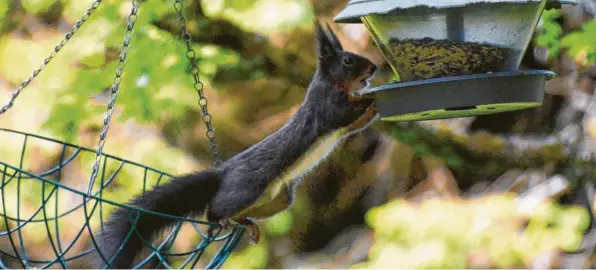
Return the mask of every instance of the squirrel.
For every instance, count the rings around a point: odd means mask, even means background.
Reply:
[[[176,177],[170,181],[132,199],[130,205],[150,211],[175,216],[206,215],[208,221],[218,223],[221,228],[226,228],[231,220],[248,227],[250,243],[255,244],[259,241],[260,231],[255,221],[269,218],[289,208],[294,202],[296,186],[300,183],[301,177],[316,167],[334,148],[343,139],[366,128],[379,117],[372,99],[364,99],[351,95],[356,91],[368,87],[369,81],[375,74],[377,67],[372,61],[363,56],[344,50],[337,36],[327,23],[327,32],[317,19],[315,23],[317,59],[317,66],[312,81],[309,85],[303,101],[293,116],[276,132],[217,166],[202,171]],[[164,229],[174,225],[174,220],[154,215],[139,215],[126,208],[119,208],[113,212],[104,225],[104,230],[98,233],[98,250],[106,261],[112,260],[110,264],[98,257],[100,268],[131,269],[135,259],[141,252],[145,241],[149,241]],[[120,250],[138,215],[136,230]]]

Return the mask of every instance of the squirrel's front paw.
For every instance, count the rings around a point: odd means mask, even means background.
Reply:
[[[377,110],[376,106],[373,104],[368,107],[367,108],[365,112],[354,122],[349,125],[347,129],[353,130],[357,130],[362,128],[375,117],[378,111]]]
[[[346,86],[346,83],[336,82],[334,88],[339,92],[341,92],[347,96],[349,102],[354,103],[359,102],[363,99],[359,96],[355,96],[350,92],[350,88]]]
[[[354,103],[359,102],[363,99],[359,96],[354,96],[349,93],[347,94],[348,96],[348,101]]]

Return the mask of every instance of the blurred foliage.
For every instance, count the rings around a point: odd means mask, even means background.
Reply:
[[[402,200],[397,200],[369,211],[367,222],[375,231],[376,242],[371,249],[369,262],[357,266],[357,268],[383,268],[387,269],[404,268],[476,268],[480,265],[469,265],[471,261],[480,258],[485,261],[485,266],[500,268],[522,268],[531,267],[533,260],[545,253],[558,250],[573,251],[579,247],[584,230],[589,226],[590,218],[585,209],[559,205],[555,203],[544,203],[529,209],[522,208],[514,196],[500,195],[468,200],[448,199],[433,199],[417,204]]]
[[[583,65],[587,65],[592,64],[596,62],[596,20],[593,20],[583,25],[581,30],[569,34],[564,37],[561,41],[561,46],[569,50],[570,55],[574,57],[577,62]]]
[[[48,91],[38,97],[43,100],[54,100],[50,117],[44,126],[68,141],[77,143],[76,136],[82,126],[104,113],[107,93],[100,95],[102,91],[111,87],[117,64],[117,58],[124,35],[123,19],[130,11],[130,2],[104,0],[101,5],[60,54],[35,81],[48,84],[52,80],[57,91]],[[122,110],[120,120],[133,120],[141,124],[163,122],[165,114],[169,117],[179,117],[187,106],[198,107],[196,93],[192,87],[185,47],[179,38],[148,23],[174,15],[175,10],[172,5],[162,0],[147,0],[141,6],[119,93],[117,103]],[[276,30],[290,29],[300,23],[309,22],[312,16],[305,1],[284,1],[272,3],[258,1],[249,5],[242,1],[233,1],[244,14],[229,6],[223,7],[224,1],[207,1],[204,5],[205,9],[225,17],[233,17],[243,25],[250,28]],[[10,36],[3,36],[0,42],[0,53],[6,56],[0,67],[0,71],[10,83],[17,84],[25,80],[49,52],[50,46],[59,42],[62,36],[47,41],[34,43]],[[238,65],[242,58],[237,52],[209,44],[194,44],[202,80],[208,88],[217,70],[226,70]],[[63,15],[71,20],[76,20],[88,6],[90,1],[64,1]],[[24,9],[34,14],[44,11],[55,4],[56,0],[33,1],[23,1]],[[273,12],[280,7],[297,13],[290,17]],[[258,14],[268,14],[261,20],[245,20]],[[99,95],[100,107],[87,101]],[[0,6],[0,13],[8,9],[4,1]],[[242,23],[247,21],[259,24],[253,25]],[[193,18],[200,23],[201,18]],[[15,66],[17,62],[23,63]]]
[[[562,32],[562,28],[555,20],[561,16],[560,10],[556,9],[549,10],[545,10],[541,18],[542,25],[535,39],[537,45],[546,47],[549,49],[548,54],[550,58],[558,56],[559,52],[561,48],[560,40]]]
[[[35,130],[40,134],[78,144],[83,143],[93,147],[96,142],[81,135],[87,130],[96,130],[101,126],[123,39],[126,20],[131,8],[130,1],[105,0],[60,52],[19,97],[14,107],[1,121],[2,127]],[[158,27],[153,22],[176,17],[173,1],[159,0],[146,0],[141,4],[120,87],[113,123],[134,123],[139,127],[157,125],[186,118],[189,112],[199,112],[198,96],[193,87],[185,46],[177,33],[172,33]],[[85,13],[92,1],[66,0],[22,0],[17,15],[7,16],[14,9],[12,1],[0,1],[0,82],[15,87],[28,78],[64,37],[64,33]],[[225,18],[244,30],[263,33],[291,31],[299,26],[310,30],[313,16],[309,1],[291,0],[269,1],[204,1],[201,5],[210,19]],[[161,137],[117,134],[109,136],[105,152],[116,155],[173,173],[185,172],[197,167],[196,162],[185,156],[185,149],[169,144]],[[19,213],[24,216],[36,213],[34,218],[42,218],[42,212],[34,212],[44,199],[47,208],[59,211],[72,207],[73,202],[63,195],[59,201],[53,187],[35,180],[10,182],[3,189],[5,201],[20,202],[7,204],[6,214],[13,216]],[[242,65],[243,57],[236,51],[206,42],[192,44],[197,56],[201,78],[207,91],[221,92],[228,89],[213,87],[214,76],[219,72],[236,69]],[[244,268],[264,268],[268,262],[267,235],[284,236],[292,228],[293,216],[290,210],[268,221],[264,229],[262,245],[245,248],[230,258],[229,264]],[[125,166],[118,174],[123,181],[116,181],[102,192],[105,199],[123,203],[143,189],[144,171],[130,169]],[[27,146],[32,149],[47,149],[42,153],[26,152],[23,167],[32,168],[55,158],[60,149],[58,144],[52,145],[36,140],[30,140]],[[0,140],[4,144],[12,141],[0,150],[2,161],[17,166],[23,141],[7,134],[0,134]],[[77,159],[76,170],[81,172],[79,188],[85,189],[94,158],[89,154]],[[41,224],[28,226],[29,235],[45,235],[47,229]],[[204,22],[201,17],[195,17],[187,6],[186,15],[191,28]],[[238,76],[246,80],[257,79],[251,73],[262,74],[262,70],[252,70]],[[119,163],[107,163],[105,173],[109,175],[117,170]],[[50,15],[61,23],[44,26],[42,20]],[[61,219],[61,227],[80,223],[70,218]],[[43,244],[47,237],[30,237],[32,244]],[[102,214],[105,218],[114,208],[106,205]],[[151,178],[146,184],[153,187],[157,178]],[[1,90],[2,103],[9,97]],[[40,24],[27,25],[26,19]],[[289,13],[279,13],[278,9],[287,9]],[[118,130],[118,125],[112,125],[111,131]],[[100,183],[96,182],[93,190],[98,190]],[[97,228],[98,222],[94,219],[92,227]],[[28,39],[29,34],[36,39]]]
[[[370,212],[366,219],[378,237],[365,267],[465,267],[470,256],[483,253],[499,267],[527,266],[526,259],[558,247],[568,250],[576,248],[580,230],[585,227],[585,214],[553,203],[542,205],[536,213],[519,212],[514,199],[507,197],[492,197],[481,200],[433,200],[418,206],[403,200],[391,202]],[[200,156],[194,147],[177,143],[178,138],[167,140],[160,133],[180,133],[194,140],[204,140],[203,132],[194,130],[200,123],[197,95],[193,88],[185,48],[178,35],[157,26],[154,22],[176,17],[171,0],[145,0],[141,6],[120,88],[115,115],[105,152],[176,174],[209,166],[190,156]],[[35,130],[39,134],[93,147],[97,142],[96,133],[102,123],[130,8],[130,1],[103,0],[101,6],[22,95],[9,113],[11,118],[0,118],[0,127]],[[37,68],[70,28],[87,9],[92,1],[72,0],[21,0],[22,8],[17,15],[9,15],[16,10],[13,1],[0,1],[0,87],[15,88]],[[249,88],[268,86],[270,81],[283,85],[296,82],[265,76],[265,63],[254,69],[251,61],[266,61],[261,58],[247,59],[236,50],[205,42],[194,44],[206,93],[215,93],[216,107],[241,111],[241,115],[256,115],[254,111],[243,111],[245,104],[256,104],[266,96],[278,104],[287,89],[266,89],[250,92]],[[288,36],[298,29],[310,33],[314,16],[311,0],[210,0],[201,2],[202,11],[210,18],[229,21],[236,27],[254,33],[251,38],[279,37],[280,32]],[[268,268],[275,249],[274,241],[302,228],[302,219],[319,213],[307,213],[308,207],[305,198],[297,198],[296,206],[264,222],[261,244],[255,246],[240,246],[225,264],[224,268]],[[561,15],[559,10],[544,11],[542,29],[534,42],[549,49],[549,56],[554,57],[566,50],[581,63],[586,65],[596,60],[596,22],[591,21],[578,30],[564,36],[556,19]],[[21,203],[6,204],[8,214],[14,215],[19,207],[27,209],[22,214],[34,212],[42,201],[47,199],[52,188],[33,180],[12,183],[2,188],[4,199]],[[420,140],[420,130],[408,129],[387,134],[407,145],[419,156],[432,155],[441,157],[449,166],[459,167],[467,165],[449,146],[437,147]],[[230,131],[228,142],[236,142],[235,151],[267,134],[250,135],[243,133],[245,125],[257,130],[272,130],[277,124],[255,122],[241,123],[227,115],[213,115],[223,129],[218,136]],[[122,181],[115,181],[103,194],[104,198],[123,203],[143,188],[142,180],[145,171],[125,168],[119,174]],[[40,172],[61,150],[59,146],[38,142],[27,142],[32,151],[25,154],[24,166]],[[18,165],[23,140],[0,134],[2,161]],[[77,161],[73,186],[84,191],[93,160],[93,156],[85,156]],[[226,87],[217,87],[217,74],[222,72],[234,73],[243,83]],[[46,228],[30,226],[27,241],[42,243]],[[59,203],[50,199],[46,207],[66,209],[73,204],[72,198],[61,196]],[[49,17],[61,17],[50,26],[29,25],[31,18]],[[187,10],[190,30],[198,28],[206,21]],[[299,55],[282,55],[289,58],[309,56],[311,51],[299,47]],[[115,162],[106,165],[106,175],[116,171],[119,164]],[[173,131],[163,129],[167,122],[183,123]],[[521,227],[521,220],[531,220],[521,236],[515,234]],[[1,88],[0,95],[2,102],[7,101],[9,90]],[[73,219],[61,219],[61,226],[73,226]],[[289,103],[299,104],[302,93],[298,93]],[[321,6],[333,6],[334,1],[322,1]],[[102,216],[107,217],[112,208],[105,207]],[[158,181],[155,176],[147,182],[150,186]]]
[[[232,0],[213,0],[203,7],[205,11],[209,16],[216,16],[224,18],[235,23],[244,29],[265,34],[267,34],[278,31],[290,31],[298,27],[307,29],[311,29],[311,23],[314,18],[314,15],[311,9],[311,5],[309,1],[293,0],[258,0],[254,1]]]
[[[564,35],[562,27],[557,21],[562,15],[561,9],[551,9],[543,12],[541,29],[535,40],[536,44],[548,48],[548,55],[551,59],[558,56],[562,50],[567,50],[570,56],[576,60],[580,65],[587,66],[596,63],[596,32],[596,18],[582,25],[581,29],[573,31]]]

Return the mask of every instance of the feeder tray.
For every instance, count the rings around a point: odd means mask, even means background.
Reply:
[[[439,119],[496,113],[535,107],[541,104],[545,80],[554,76],[553,72],[517,72],[523,56],[545,6],[563,3],[574,5],[575,1],[520,0],[405,0],[401,1],[385,0],[352,0],[344,10],[334,19],[338,23],[364,23],[378,47],[399,79],[396,83],[364,90],[365,96],[384,99],[376,101],[381,117],[388,121],[405,121]],[[501,84],[491,85],[497,80],[507,80]],[[411,103],[405,104],[400,98],[408,98]],[[404,108],[390,108],[386,106],[404,106]],[[512,83],[520,80],[527,83],[523,84]],[[503,85],[507,85],[509,89],[503,90]]]
[[[543,92],[545,81],[555,76],[554,72],[546,71],[528,71],[526,72],[504,72],[488,74],[477,74],[447,77],[418,81],[391,84],[363,91],[363,95],[373,96],[382,119],[386,121],[404,121],[441,119],[479,115],[526,109],[541,106],[543,99]]]

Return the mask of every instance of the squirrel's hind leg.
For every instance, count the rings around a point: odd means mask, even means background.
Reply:
[[[277,195],[274,200],[268,203],[267,206],[256,209],[252,213],[248,212],[238,218],[234,219],[237,223],[247,226],[249,233],[249,240],[251,244],[255,245],[259,242],[261,233],[258,224],[251,218],[251,214],[255,215],[255,217],[268,218],[288,209],[295,201],[295,194],[297,185],[301,182],[301,179],[295,179],[288,184],[284,184],[284,188]]]
[[[243,225],[247,227],[249,232],[249,240],[250,244],[255,245],[259,243],[261,233],[258,224],[250,218],[244,216],[234,220],[235,221],[239,224]]]
[[[207,232],[208,237],[213,238],[215,234],[216,230],[226,230],[228,229],[230,224],[230,220],[228,219],[215,216],[212,212],[208,212],[207,215],[207,221],[209,222],[216,223],[219,225],[217,226],[210,226]]]
[[[254,220],[250,218],[245,216],[241,216],[241,217],[233,219],[236,223],[243,225],[247,227],[249,232],[249,240],[250,244],[255,245],[259,242],[261,233],[260,229]],[[210,226],[207,232],[208,237],[213,238],[215,234],[216,230],[228,230],[230,223],[230,219],[213,217],[213,215],[208,215],[207,220],[210,222],[217,223],[219,226]]]
[[[295,202],[295,187],[299,184],[300,180],[295,180],[288,183],[284,183],[283,186],[273,199],[265,204],[254,207],[244,211],[231,219],[240,224],[246,226],[249,232],[249,242],[254,245],[259,242],[261,233],[258,225],[254,220],[261,219],[267,219],[289,208]]]

